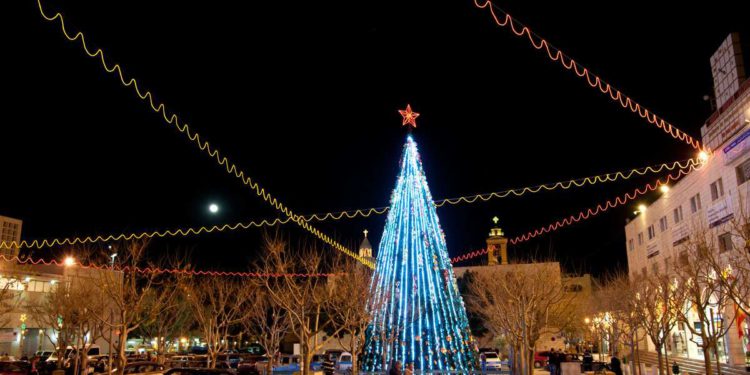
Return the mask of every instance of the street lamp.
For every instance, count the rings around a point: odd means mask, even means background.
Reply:
[[[110,256],[111,260],[110,265],[113,266],[114,266],[115,258],[116,258],[118,254],[116,253],[112,253]]]
[[[70,256],[68,256],[64,259],[63,263],[65,267],[70,267],[74,265],[75,265],[76,262],[74,257]]]

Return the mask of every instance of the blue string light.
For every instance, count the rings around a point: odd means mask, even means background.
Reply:
[[[366,371],[384,371],[395,359],[404,363],[413,362],[416,368],[423,370],[467,370],[475,368],[476,356],[476,346],[470,331],[463,301],[459,293],[443,234],[414,138],[409,136],[404,147],[398,179],[391,197],[391,202],[385,228],[380,242],[375,273],[371,284],[373,319],[368,329],[362,367]]]

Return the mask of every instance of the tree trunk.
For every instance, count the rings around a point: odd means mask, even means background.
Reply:
[[[127,359],[125,354],[127,342],[128,334],[125,327],[121,327],[120,331],[118,335],[119,343],[118,348],[117,369],[117,374],[122,374],[125,366],[127,362]]]
[[[663,371],[664,367],[663,366],[663,359],[662,350],[661,352],[662,345],[660,345],[656,347],[657,356],[658,360],[658,369],[659,375],[665,375]]]
[[[716,345],[714,352],[715,351],[716,360],[717,372],[718,375],[722,375],[722,369],[721,369],[719,353],[718,348],[718,339]]]
[[[710,355],[710,350],[706,350],[706,348],[703,348],[704,356],[704,365],[706,372],[707,375],[713,374],[712,373],[712,365]]]

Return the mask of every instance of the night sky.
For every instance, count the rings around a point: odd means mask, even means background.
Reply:
[[[487,11],[475,8],[471,0],[437,1],[306,2],[306,6],[283,2],[110,0],[93,2],[42,1],[48,12],[63,11],[71,31],[83,30],[92,46],[99,47],[197,131],[298,214],[386,206],[393,187],[405,134],[398,111],[409,103],[420,115],[415,135],[435,199],[495,191],[685,159],[694,156],[693,150],[611,101],[510,32],[495,25]],[[227,223],[277,217],[277,213],[187,141],[75,45],[64,40],[57,25],[41,20],[33,0],[3,2],[3,75],[2,176],[0,214],[24,219],[24,239],[111,233]],[[652,1],[587,4],[564,2],[500,2],[502,7],[590,69],[694,137],[712,110],[702,97],[712,92],[709,57],[731,30],[750,42],[750,2],[706,2],[701,7],[676,3],[656,9]],[[483,246],[495,214],[509,237],[518,235],[622,194],[657,178],[651,176],[622,183],[437,209],[452,257]],[[635,203],[512,249],[516,256],[556,257],[571,271],[602,272],[626,267],[624,224]],[[259,229],[152,243],[151,254],[188,249],[204,268],[244,269],[262,250]],[[356,248],[366,227],[377,244],[386,216],[314,224],[346,244]],[[294,243],[311,239],[294,225],[280,228]],[[209,215],[206,207],[213,201],[222,206],[219,215]],[[33,255],[49,257],[69,249],[55,249],[53,254],[38,250]]]

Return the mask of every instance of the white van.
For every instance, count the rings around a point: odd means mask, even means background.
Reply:
[[[89,360],[94,360],[98,358],[101,354],[100,345],[93,344],[88,347],[87,355]],[[73,354],[77,351],[75,347],[71,346],[68,346],[65,351],[64,358],[67,359]],[[58,358],[57,357],[57,351],[55,351],[47,358],[46,362],[57,362]]]

